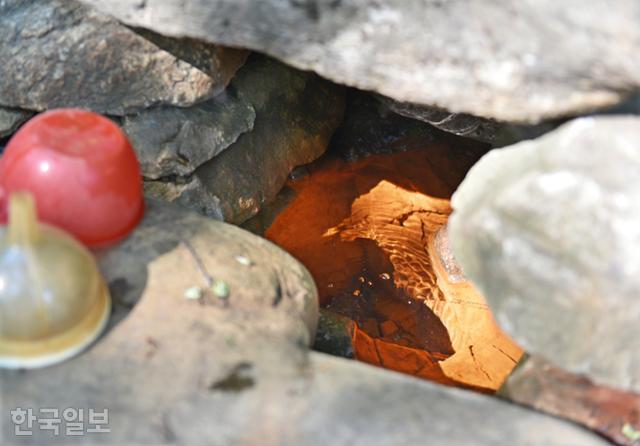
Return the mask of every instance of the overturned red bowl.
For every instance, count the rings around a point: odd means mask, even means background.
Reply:
[[[6,212],[6,200],[10,193],[16,191],[30,191],[35,197],[40,220],[64,229],[90,247],[98,247],[113,243],[123,238],[137,225],[143,214],[142,180],[138,161],[127,138],[114,122],[96,113],[79,109],[56,109],[38,115],[25,124],[10,140],[0,161],[0,212]]]

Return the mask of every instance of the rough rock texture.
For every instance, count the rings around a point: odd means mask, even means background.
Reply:
[[[136,28],[135,32],[169,53],[199,69],[210,76],[215,79],[220,78],[226,80],[225,84],[231,79],[239,67],[243,65],[249,53],[249,51],[226,47],[209,43],[198,39],[186,38],[177,38],[164,36],[142,28]]]
[[[487,142],[494,142],[498,137],[501,130],[502,124],[495,121],[466,114],[452,113],[445,110],[433,107],[421,106],[404,102],[398,102],[383,96],[379,96],[380,101],[388,107],[393,112],[403,116],[426,122],[444,131],[461,136],[475,139]]]
[[[450,1],[398,0],[295,1],[273,0],[256,2],[248,0],[148,0],[142,3],[137,0],[84,0],[130,24],[151,29],[168,35],[198,37],[212,42],[258,50],[279,58],[301,69],[310,69],[336,82],[378,92],[399,101],[438,107],[454,112],[512,121],[534,121],[555,116],[579,113],[618,102],[624,95],[640,86],[640,73],[637,69],[637,54],[640,47],[640,4],[634,0],[620,0],[613,9],[607,0],[591,0],[588,8],[579,0],[560,2],[553,0],[525,1],[506,7],[502,2],[462,0]]]
[[[232,92],[225,92],[208,101],[187,108],[168,106],[151,108],[134,115],[125,116],[123,120],[123,128],[132,143],[141,165],[143,176],[148,179],[158,179],[163,177],[190,176],[196,168],[208,161],[235,142],[239,136],[253,128],[255,116],[255,111],[250,103],[239,98]]]
[[[4,137],[13,133],[19,126],[33,115],[33,113],[27,111],[15,109],[0,107],[0,137]]]
[[[209,44],[216,69],[204,72],[170,54],[109,17],[73,0],[7,0],[0,3],[0,59],[5,61],[0,69],[0,105],[36,110],[58,107],[82,107],[105,113],[119,115],[132,112],[156,104],[189,105],[213,96],[222,90],[243,61],[244,53],[236,50],[220,50]]]
[[[464,271],[480,288],[488,300],[501,326],[529,351],[540,353],[553,362],[573,372],[588,374],[597,382],[618,388],[640,392],[640,339],[637,332],[640,309],[638,294],[640,287],[640,224],[640,117],[596,117],[576,120],[541,138],[490,152],[473,167],[453,198],[454,213],[449,224],[454,253]]]
[[[358,444],[375,445],[403,444],[494,445],[605,445],[603,440],[570,424],[482,395],[446,388],[346,360],[307,351],[309,318],[316,309],[315,290],[306,270],[280,249],[242,230],[165,205],[150,202],[144,222],[125,243],[102,255],[101,264],[116,302],[140,300],[130,313],[87,352],[65,363],[45,369],[22,372],[0,370],[0,388],[4,417],[14,407],[33,408],[37,416],[39,408],[80,408],[109,409],[109,434],[84,433],[82,444],[295,445]],[[207,274],[228,283],[231,291],[227,302],[206,294],[201,301],[185,299],[185,290],[195,286],[207,288]],[[59,437],[34,426],[30,444],[70,444],[63,421]],[[14,436],[11,422],[2,423],[2,445],[24,444],[26,439]],[[237,261],[239,255],[251,260]]]
[[[462,113],[452,113],[436,107],[421,106],[413,104],[400,102],[378,95],[379,100],[392,112],[404,116],[425,122],[441,130],[461,136],[489,143],[494,147],[501,147],[519,142],[526,139],[532,139],[552,130],[561,124],[565,119],[561,118],[535,123],[513,123],[503,122]],[[620,106],[626,106],[627,102],[622,102],[615,107],[616,111]]]
[[[145,189],[148,194],[169,201],[176,201],[203,214],[230,222],[241,223],[256,214],[264,204],[272,200],[285,183],[288,174],[294,167],[311,162],[324,152],[335,129],[341,120],[344,107],[344,101],[342,89],[310,73],[304,73],[265,57],[254,55],[238,73],[228,88],[230,95],[236,95],[238,100],[251,106],[256,113],[253,128],[239,136],[237,140],[213,159],[199,166],[191,176],[172,178],[146,182]],[[230,123],[234,128],[240,124],[231,118]]]

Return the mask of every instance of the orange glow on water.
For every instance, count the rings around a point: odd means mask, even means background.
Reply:
[[[455,271],[455,266],[447,254],[446,232],[440,230],[445,226],[450,210],[448,198],[479,154],[466,148],[453,148],[436,143],[424,149],[392,155],[377,155],[349,164],[336,159],[325,159],[312,167],[310,175],[289,185],[296,191],[296,198],[276,219],[266,233],[267,237],[297,257],[311,272],[317,282],[322,306],[355,321],[352,339],[356,359],[446,384],[465,386],[491,391],[499,387],[522,355],[521,349],[499,330],[483,297]]]

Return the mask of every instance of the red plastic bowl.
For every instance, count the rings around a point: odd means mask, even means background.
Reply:
[[[11,191],[28,190],[35,196],[40,220],[61,228],[71,233],[88,246],[96,247],[112,243],[124,237],[137,225],[143,214],[142,180],[138,161],[126,137],[116,124],[99,114],[79,109],[56,109],[37,115],[22,127],[10,140],[0,160],[0,209],[6,222],[6,202]]]

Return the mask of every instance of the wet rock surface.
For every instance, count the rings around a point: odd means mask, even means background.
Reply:
[[[500,325],[528,351],[539,353],[555,364],[573,372],[586,374],[596,382],[627,391],[640,392],[640,339],[635,328],[640,317],[637,291],[640,287],[640,258],[636,250],[640,243],[640,184],[637,173],[640,168],[640,119],[632,117],[597,117],[575,120],[538,139],[490,152],[473,167],[453,198],[454,213],[450,223],[450,235],[454,253],[464,272],[484,293]]]
[[[566,118],[549,119],[538,123],[511,123],[484,118],[462,113],[452,113],[443,109],[399,102],[377,95],[379,101],[392,112],[407,117],[424,122],[443,131],[456,135],[488,143],[495,147],[501,147],[519,142],[523,140],[536,138],[556,128],[564,122]],[[628,110],[630,103],[625,101],[612,108],[612,112]]]
[[[235,71],[242,63],[243,52],[228,49],[224,52],[216,50],[216,46],[209,44],[213,66],[206,73],[163,50],[111,18],[75,1],[49,0],[44,1],[24,0],[8,0],[0,3],[0,58],[5,62],[0,69],[0,105],[38,111],[58,107],[81,107],[108,114],[119,115],[134,112],[152,105],[161,104],[189,105],[211,97],[223,90]]]
[[[38,371],[0,371],[0,389],[3,407],[63,408],[109,409],[109,434],[84,434],[83,444],[252,444],[304,444],[315,445],[357,443],[379,445],[394,443],[415,444],[427,441],[439,444],[511,445],[516,438],[532,445],[602,445],[604,441],[574,426],[489,397],[441,387],[306,350],[316,313],[315,289],[306,270],[290,256],[268,242],[239,229],[166,204],[149,201],[146,216],[140,227],[124,243],[100,254],[100,265],[108,281],[115,302],[137,303],[124,320],[112,326],[108,333],[85,353],[65,363]],[[36,429],[29,442],[39,444],[68,444],[68,437]],[[208,276],[229,284],[228,300],[209,294]],[[2,444],[22,444],[9,423],[2,423]],[[199,299],[186,299],[184,291],[198,285],[204,292]]]
[[[254,110],[240,109],[249,120],[254,112],[253,127],[239,136],[236,141],[214,158],[200,165],[191,176],[164,179],[146,182],[145,189],[148,194],[169,201],[175,201],[209,216],[238,224],[255,215],[264,204],[273,200],[294,167],[311,162],[324,152],[335,129],[341,121],[344,107],[344,99],[342,89],[310,73],[300,72],[268,58],[254,55],[238,73],[229,87],[229,95],[235,95],[241,104],[248,104]],[[239,126],[235,119],[231,124],[232,129]],[[221,125],[213,120],[212,125]]]
[[[136,0],[97,1],[83,0],[131,25],[148,28],[167,35],[197,37],[211,42],[263,51],[302,69],[310,69],[336,82],[380,93],[401,102],[440,107],[454,113],[465,113],[498,120],[535,122],[547,118],[576,114],[617,103],[640,86],[636,57],[640,42],[640,28],[636,24],[640,6],[633,0],[619,1],[614,9],[604,0],[591,1],[588,9],[578,0],[560,3],[550,0],[522,3],[509,7],[490,1],[425,2],[421,0],[390,0],[371,2],[366,0],[285,2],[279,1],[219,0],[214,2],[202,0],[148,0],[142,4]]]

